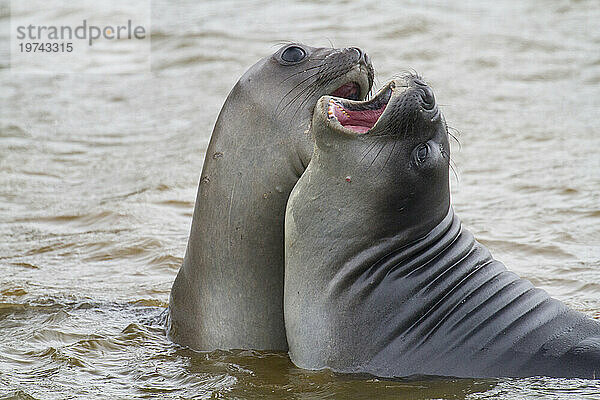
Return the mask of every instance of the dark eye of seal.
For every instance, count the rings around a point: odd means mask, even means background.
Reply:
[[[286,61],[287,62],[298,62],[304,59],[306,55],[306,52],[301,48],[296,46],[292,46],[283,51],[281,55],[282,60]]]
[[[416,153],[416,157],[418,162],[420,163],[424,162],[427,157],[429,150],[428,146],[426,144],[422,144],[417,148]]]

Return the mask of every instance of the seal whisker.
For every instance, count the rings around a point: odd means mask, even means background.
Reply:
[[[460,184],[460,180],[458,175],[454,167],[456,166],[454,162],[450,156],[449,160],[449,164],[450,168],[454,175],[456,179],[458,185],[459,182]]]
[[[304,84],[309,80],[314,77],[318,75],[322,71],[318,71],[314,73],[307,77],[297,84],[291,89],[283,96],[282,100],[289,95],[295,90],[299,87]],[[307,85],[311,85],[318,81],[318,77],[317,79],[316,77],[315,82],[311,82],[310,84]]]
[[[463,149],[462,148],[462,146],[458,138],[451,132],[449,131],[453,131],[458,135],[460,135],[460,131],[446,124],[446,130],[449,136],[453,138],[459,146],[459,150]]]
[[[299,41],[290,40],[282,39],[284,40],[280,40],[273,43],[272,47],[279,46],[294,44],[299,45],[304,45],[304,43]]]
[[[292,104],[296,102],[302,95],[306,94],[306,95],[299,105],[296,107],[294,112],[292,116],[289,120],[288,126],[291,127],[298,112],[313,95],[318,92],[321,86],[327,85],[328,81],[324,82],[324,83],[319,81],[319,77],[315,81],[310,83],[289,102],[281,111],[282,112]]]
[[[378,143],[378,142],[379,141],[375,140],[373,144],[372,144],[368,147],[367,151],[364,152],[362,157],[359,162],[362,162],[365,158]],[[378,138],[377,138],[376,139],[380,139]]]
[[[288,96],[295,90],[300,86],[307,82],[310,79],[318,75],[320,71],[317,71],[317,72],[311,75],[303,80],[287,92],[282,98],[275,109],[278,110],[281,104],[286,98]],[[294,102],[302,93],[302,91],[300,91],[300,93],[294,97],[295,98],[284,106],[282,110],[283,110]],[[315,81],[315,83],[318,79],[318,77]]]
[[[307,72],[308,71],[318,68],[319,68],[323,67],[321,65],[317,65],[303,70],[290,75],[285,79],[280,82],[280,84],[285,82],[293,77]]]
[[[311,89],[310,90],[303,100],[302,100],[300,104],[296,109],[290,120],[290,124],[293,121],[296,116],[298,112],[311,97],[319,90],[319,86],[315,84],[317,83],[316,82],[312,82],[307,88],[307,90]]]
[[[459,149],[460,151],[462,146],[458,138],[453,134],[449,132],[448,131],[449,136],[453,138],[459,146]]]
[[[382,173],[391,157],[394,152],[397,141],[394,141],[393,144],[391,151],[390,151],[386,160],[380,171],[376,176],[376,178]]]
[[[288,126],[291,126],[296,115],[298,111],[303,105],[306,101],[308,99],[315,93],[319,90],[320,86],[317,84],[317,80],[309,84],[296,95],[284,106],[279,110],[278,114],[291,110],[290,106],[295,103],[300,99],[301,99],[303,95],[307,95],[295,109],[294,113],[290,119]]]
[[[383,150],[387,145],[387,142],[384,142],[383,146],[382,146],[373,159],[371,163],[367,169],[368,169],[372,166]]]
[[[302,106],[303,102],[309,97],[317,91],[319,90],[319,86],[321,86],[316,83],[320,82],[318,77],[316,80],[308,84],[297,94],[294,97],[284,108],[286,108],[290,105],[302,98],[302,102],[295,108],[297,109]],[[303,98],[301,97],[305,95],[307,95]]]

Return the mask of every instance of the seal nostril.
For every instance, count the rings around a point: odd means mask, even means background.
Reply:
[[[353,50],[358,53],[358,57],[359,61],[363,56],[363,53],[361,49],[357,47],[352,47],[349,49]]]
[[[423,84],[420,88],[419,86],[419,92],[421,96],[421,98],[423,102],[423,108],[427,110],[431,110],[434,108],[435,104],[435,98],[433,92],[428,86],[424,85]]]

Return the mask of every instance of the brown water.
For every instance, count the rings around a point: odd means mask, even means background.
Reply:
[[[433,85],[449,124],[458,129],[461,148],[454,146],[453,158],[459,179],[452,178],[454,206],[464,223],[508,267],[578,310],[600,319],[600,23],[599,1],[528,1],[430,2],[321,1],[169,2],[164,0],[152,2],[152,73],[121,75],[27,75],[10,73],[5,50],[0,57],[0,399],[199,398],[402,399],[600,399],[600,381],[535,378],[531,379],[384,381],[297,370],[285,355],[250,351],[199,353],[173,345],[165,337],[162,324],[169,291],[184,254],[203,157],[217,114],[235,80],[257,59],[274,51],[277,40],[301,40],[311,45],[362,46],[372,58],[381,85],[396,74],[413,67]],[[7,0],[0,0],[0,48],[6,48],[8,31]]]

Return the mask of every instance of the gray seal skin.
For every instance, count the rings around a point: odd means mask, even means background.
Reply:
[[[333,94],[356,99],[364,99],[372,86],[373,70],[368,56],[357,48],[314,48],[292,42],[259,61],[244,74],[229,94],[216,122],[206,154],[199,185],[189,240],[184,260],[171,290],[167,330],[169,338],[175,342],[199,350],[229,349],[236,348],[248,349],[287,350],[283,316],[284,242],[283,230],[285,207],[289,193],[309,162],[313,146],[312,139],[307,133],[315,103],[323,94]]]
[[[316,143],[313,156],[305,172],[292,191],[287,207],[285,229],[286,257],[284,308],[290,358],[298,367],[315,370],[325,368],[344,373],[365,373],[383,377],[426,375],[465,377],[518,377],[538,375],[591,378],[600,377],[600,323],[572,309],[508,270],[461,225],[450,204],[449,177],[449,149],[447,128],[430,88],[418,77],[412,75],[403,80],[394,80],[367,103],[324,97],[316,105],[312,127]]]

